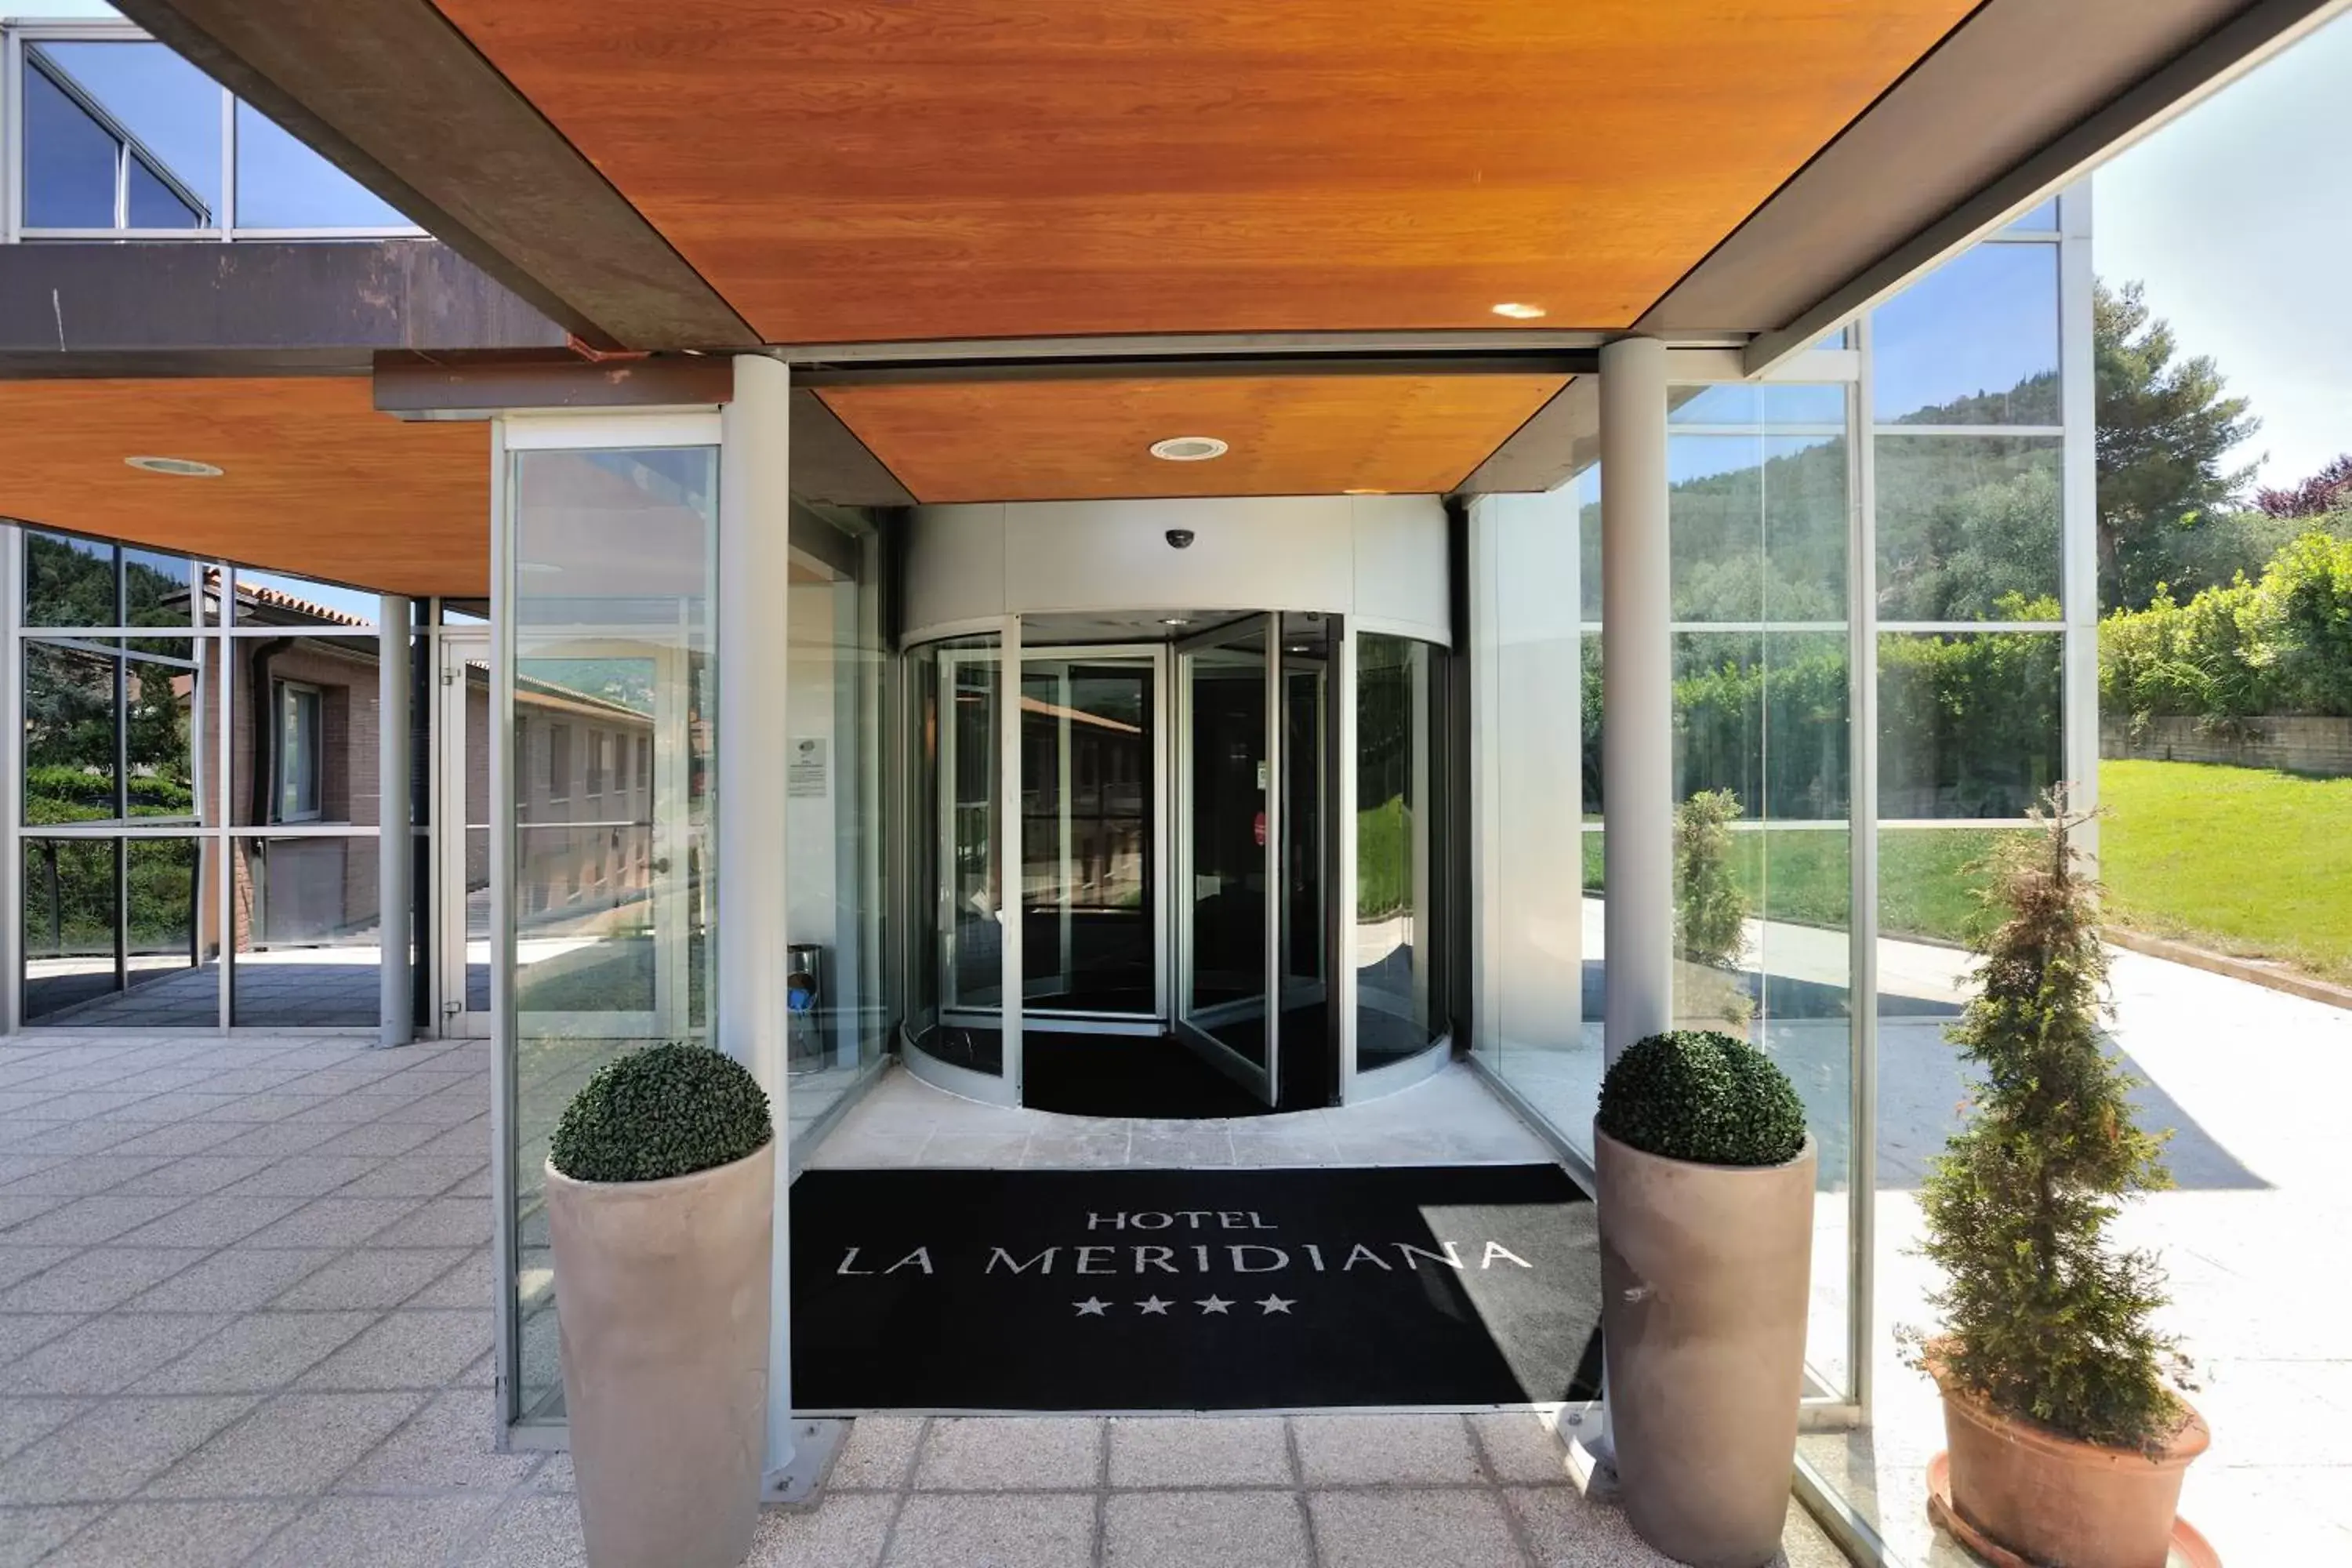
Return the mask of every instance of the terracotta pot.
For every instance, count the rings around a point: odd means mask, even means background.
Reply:
[[[607,1184],[577,1182],[548,1166],[546,1197],[554,1257],[562,1369],[587,1559],[592,1568],[737,1568],[748,1553],[757,1524],[765,1447],[775,1142],[726,1166],[663,1181]]]
[[[2158,1457],[2075,1440],[2041,1425],[2003,1415],[1973,1394],[1957,1389],[1930,1363],[1943,1394],[1953,1508],[1967,1522],[2005,1548],[2044,1568],[2166,1568],[2184,1470],[2210,1445],[2210,1429],[2196,1413]]]
[[[1810,1139],[1796,1159],[1774,1167],[1728,1167],[1667,1159],[1632,1149],[1595,1130],[1609,1426],[1626,1513],[1636,1532],[1659,1551],[1696,1568],[1758,1568],[1778,1553],[1790,1500],[1801,1398],[1814,1217],[1816,1151]]]

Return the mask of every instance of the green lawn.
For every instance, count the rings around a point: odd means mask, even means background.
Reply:
[[[2101,828],[2101,858],[2110,919],[2133,929],[2242,955],[2277,959],[2336,981],[2352,983],[2352,779],[2313,779],[2270,771],[2184,763],[2110,761],[2100,765],[2100,793],[2108,815]]]
[[[1981,907],[1972,892],[1984,879],[1975,869],[1989,853],[1998,834],[1976,829],[1887,829],[1880,837],[1881,928],[1887,936],[1922,936],[1948,942],[1964,941]],[[1849,835],[1841,831],[1767,829],[1733,836],[1738,874],[1758,912],[1776,921],[1833,928],[1846,925],[1851,909]],[[1602,835],[1584,835],[1584,884],[1597,892],[1602,885]]]

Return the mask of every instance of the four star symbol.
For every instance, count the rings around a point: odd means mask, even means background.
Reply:
[[[1277,1314],[1288,1315],[1297,1300],[1270,1295],[1254,1303],[1261,1308],[1261,1316]],[[1074,1303],[1077,1316],[1107,1317],[1109,1308],[1115,1304],[1095,1296]],[[1235,1302],[1213,1294],[1210,1298],[1194,1300],[1203,1315],[1228,1315]],[[1160,1298],[1155,1294],[1136,1303],[1143,1316],[1168,1316],[1170,1308],[1178,1303]]]

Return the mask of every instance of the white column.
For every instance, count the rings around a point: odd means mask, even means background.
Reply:
[[[2061,193],[2060,292],[2062,417],[2064,427],[2062,464],[2063,612],[2064,622],[2062,733],[2070,808],[2087,811],[2098,805],[2099,736],[2096,387],[2094,307],[2093,182],[2086,178]],[[2084,823],[2078,838],[2095,875],[2100,845],[2099,822],[2095,816]]]
[[[1673,960],[1672,654],[1666,453],[1666,349],[1661,341],[1634,338],[1612,342],[1600,352],[1600,396],[1602,527],[1603,780],[1606,872],[1604,1058],[1612,1062],[1636,1040],[1671,1026]]]
[[[789,373],[780,361],[746,354],[734,359],[734,399],[722,409],[717,625],[717,1038],[721,1048],[750,1068],[769,1097],[776,1130],[775,1198],[765,1473],[772,1478],[791,1466],[794,1452],[790,1391],[787,1059],[790,1019],[786,983],[788,931],[787,823],[783,784],[788,768]]]
[[[411,836],[412,675],[410,667],[411,601],[407,596],[384,595],[379,600],[379,689],[378,710],[379,773],[380,1047],[404,1046],[415,1037],[411,963],[414,847]]]

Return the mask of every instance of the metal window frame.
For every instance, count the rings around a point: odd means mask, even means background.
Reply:
[[[225,243],[243,241],[322,241],[429,237],[428,231],[414,224],[352,226],[247,226],[237,222],[236,110],[241,100],[226,88],[215,85],[220,97],[220,199],[209,225],[189,228],[132,228],[125,222],[110,228],[37,227],[23,222],[25,134],[23,105],[24,46],[28,43],[160,43],[130,20],[83,19],[8,21],[0,24],[0,243],[73,241],[162,241],[193,243]],[[127,179],[118,167],[115,210],[119,220],[127,220]],[[102,125],[111,125],[115,118],[100,105]],[[184,191],[184,184],[172,177],[166,182]],[[131,145],[137,139],[121,133]]]

